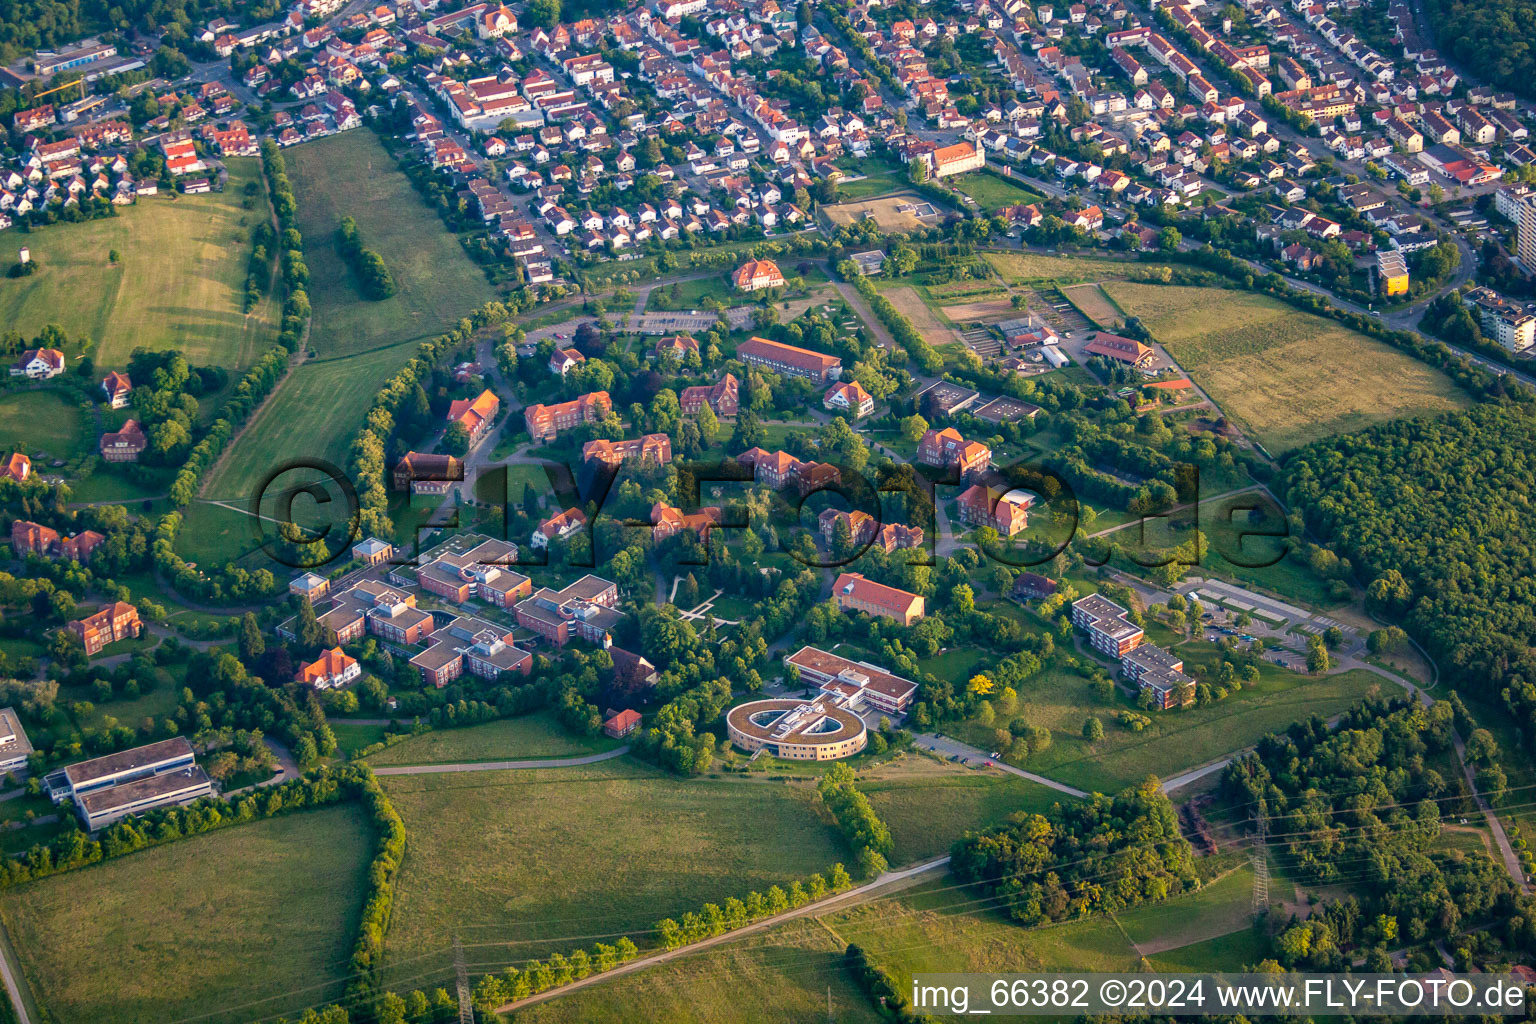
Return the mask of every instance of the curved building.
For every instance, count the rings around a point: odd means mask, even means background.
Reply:
[[[826,698],[812,700],[770,699],[748,702],[732,708],[726,715],[730,741],[742,749],[754,753],[763,749],[780,758],[807,760],[832,760],[850,756],[864,749],[867,742],[867,733],[863,722],[858,716]]]

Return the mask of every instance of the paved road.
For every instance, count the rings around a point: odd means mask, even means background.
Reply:
[[[1513,880],[1523,893],[1529,894],[1531,889],[1526,879],[1524,870],[1497,816],[1476,786],[1475,775],[1471,765],[1467,760],[1464,742],[1458,733],[1453,731],[1454,746],[1466,781],[1502,855],[1506,867]]]
[[[1163,781],[1160,788],[1162,792],[1166,794],[1190,784],[1212,773],[1223,769],[1238,757],[1242,755],[1245,751],[1235,753],[1212,763],[1191,770]]]
[[[914,736],[915,743],[947,756],[957,755],[978,762],[992,760],[990,754],[949,737],[919,733]],[[1066,784],[1010,765],[1000,760],[993,760],[993,768],[1024,778],[1062,793],[1078,798],[1086,798],[1089,793]]]
[[[375,775],[414,775],[465,772],[539,769],[588,765],[620,757],[628,753],[629,746],[625,745],[610,751],[573,758],[554,758],[462,763],[391,766],[377,767],[373,769]]]
[[[588,986],[633,973],[757,933],[794,919],[824,912],[833,907],[861,901],[873,892],[922,874],[948,866],[950,858],[945,856],[904,869],[885,872],[873,881],[814,903],[784,912],[732,931],[671,950],[654,954],[631,961],[605,973],[593,975],[571,984],[499,1006],[495,1012],[501,1014],[549,1000]]]
[[[17,972],[14,972],[7,952],[4,945],[0,943],[0,977],[3,981],[6,991],[17,1018],[20,1024],[32,1024],[32,1020],[28,1012],[26,1004],[21,995],[17,979]]]

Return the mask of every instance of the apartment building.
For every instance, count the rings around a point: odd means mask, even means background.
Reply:
[[[1072,606],[1072,621],[1074,626],[1085,631],[1093,647],[1119,660],[1142,643],[1145,637],[1144,630],[1129,620],[1127,609],[1098,594],[1092,594],[1075,601]]]
[[[917,684],[911,680],[896,676],[884,668],[862,661],[854,661],[812,646],[805,646],[784,659],[786,664],[795,666],[802,682],[843,698],[846,707],[858,702],[887,715],[905,714],[917,690]]]
[[[623,615],[616,610],[618,595],[616,584],[589,574],[559,591],[541,588],[516,606],[517,623],[537,633],[559,647],[563,647],[574,635],[605,648],[612,645],[612,631],[622,621]]]

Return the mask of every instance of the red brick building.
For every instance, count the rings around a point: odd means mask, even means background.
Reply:
[[[991,464],[991,453],[989,448],[978,442],[965,440],[958,431],[951,427],[940,430],[930,430],[925,433],[918,446],[916,456],[918,462],[939,468],[955,467],[962,478],[987,470]]]
[[[757,365],[782,375],[802,377],[823,383],[837,380],[841,374],[841,358],[754,336],[739,345],[736,352],[737,357],[749,365]]]
[[[993,489],[976,483],[962,493],[958,499],[961,519],[967,524],[992,526],[1004,537],[1012,537],[1026,528],[1028,520],[1027,510],[1034,502],[1033,496],[1021,491],[1011,491],[1006,494],[1000,494]]]
[[[80,641],[88,656],[93,656],[106,646],[116,641],[139,636],[142,631],[142,625],[136,609],[133,605],[118,601],[83,619],[70,621],[66,626]]]
[[[834,583],[834,594],[840,608],[846,611],[859,611],[893,619],[908,627],[924,617],[925,602],[922,596],[872,581],[857,573],[842,573]]]
[[[686,416],[695,416],[705,404],[709,405],[717,417],[723,419],[734,419],[739,411],[739,381],[733,374],[728,373],[714,385],[701,385],[684,388],[679,397],[681,412]]]
[[[612,412],[612,401],[606,390],[587,394],[570,401],[550,406],[535,403],[525,410],[525,424],[532,440],[540,442],[554,441],[561,432],[567,431],[578,425],[600,421]]]

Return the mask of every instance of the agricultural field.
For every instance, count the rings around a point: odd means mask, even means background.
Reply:
[[[909,319],[916,328],[934,344],[955,340],[948,326],[942,323],[915,288],[908,285],[884,287],[882,292],[895,308]]]
[[[88,337],[96,343],[90,354],[98,368],[123,367],[134,348],[179,349],[194,365],[217,365],[236,372],[269,347],[275,337],[275,305],[269,297],[248,314],[243,311],[251,227],[271,215],[263,190],[247,197],[246,184],[260,182],[260,161],[254,158],[228,159],[229,180],[224,192],[200,195],[144,197],[112,216],[76,224],[56,224],[24,235],[10,234],[13,243],[24,238],[39,269],[20,279],[0,278],[0,322],[31,339],[48,323],[59,325],[73,343]],[[66,354],[73,358],[82,354],[74,344]]]
[[[1108,297],[1099,285],[1090,283],[1062,288],[1061,293],[1075,308],[1100,328],[1111,329],[1125,317]]]
[[[366,759],[371,765],[427,764],[577,756],[613,749],[620,743],[607,737],[581,738],[572,735],[546,714],[536,714],[518,718],[502,719],[461,728],[435,730],[392,745]]]
[[[1388,681],[1362,668],[1318,678],[1299,675],[1265,663],[1258,683],[1244,684],[1241,691],[1205,706],[1153,714],[1151,726],[1135,733],[1113,717],[1128,705],[1123,701],[1105,702],[1094,695],[1087,680],[1073,673],[1047,669],[1019,687],[1019,705],[1013,716],[1052,730],[1052,746],[1019,762],[1020,766],[1082,789],[1113,792],[1153,775],[1166,778],[1217,759],[1315,713],[1326,718],[1354,705],[1379,688],[1397,689]],[[961,739],[989,749],[995,727],[972,722],[945,728]],[[1082,726],[1090,714],[1102,719],[1105,737],[1092,745],[1081,737]],[[1178,648],[1190,664],[1214,648],[1200,641]]]
[[[1275,454],[1326,436],[1360,430],[1384,420],[1439,413],[1466,407],[1469,400],[1447,376],[1390,347],[1324,318],[1305,313],[1271,297],[1236,291],[1117,282],[1104,285],[1106,292],[1128,315],[1137,316],[1172,357],[1207,391],[1230,419]]]
[[[977,171],[946,179],[946,183],[973,199],[981,209],[990,212],[1003,207],[1032,203],[1042,199],[1040,195],[998,175]]]
[[[47,388],[10,391],[0,394],[0,457],[15,451],[27,453],[37,460],[42,458],[68,460],[90,449],[92,438],[87,435],[87,411],[65,391]]]
[[[0,912],[35,1003],[61,1024],[105,1024],[191,1018],[218,1024],[283,1013],[340,996],[363,897],[372,844],[371,827],[359,807],[347,805],[309,811],[219,831],[22,886],[0,896]]]
[[[727,1020],[744,1024],[796,1024],[825,1019],[829,1004],[838,1024],[872,1024],[882,1019],[842,968],[843,944],[817,923],[796,921],[721,947],[590,988],[515,1013],[519,1024],[556,1024],[616,1020],[645,1024],[714,1024]]]
[[[1051,255],[1032,252],[986,252],[984,257],[1004,280],[1011,284],[1042,282],[1065,283],[1119,279],[1140,280],[1167,280],[1172,272],[1165,264],[1149,263],[1092,256]]]
[[[468,259],[458,241],[423,202],[391,156],[369,130],[354,130],[286,150],[286,165],[299,207],[299,225],[305,241],[305,261],[311,273],[310,294],[313,312],[310,345],[321,358],[361,353],[431,336],[495,296],[482,272]],[[362,298],[350,269],[337,250],[335,236],[342,217],[354,217],[366,246],[380,253],[397,287],[394,295],[378,302]]]
[[[921,207],[926,205],[936,215],[942,211],[929,200],[910,191],[870,199],[849,201],[821,207],[822,211],[834,225],[845,225],[872,218],[883,232],[894,233],[909,231],[928,226],[934,218],[930,215],[926,221],[903,208],[915,206]]]
[[[827,869],[850,855],[833,828],[814,813],[810,786],[752,778],[680,779],[622,758],[578,768],[383,777],[383,785],[407,825],[407,852],[397,885],[387,962],[402,961],[401,972],[422,970],[451,945],[455,930],[468,942],[495,943],[503,963],[577,945],[565,937],[598,933],[629,934],[643,947],[656,920]]]

